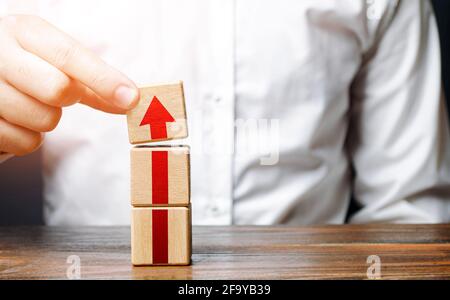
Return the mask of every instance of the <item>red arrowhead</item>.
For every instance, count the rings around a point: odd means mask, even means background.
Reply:
[[[175,122],[175,120],[171,114],[169,113],[156,96],[154,96],[140,124],[140,126],[150,125],[151,139],[162,139],[167,138],[167,134],[166,123],[171,122]]]

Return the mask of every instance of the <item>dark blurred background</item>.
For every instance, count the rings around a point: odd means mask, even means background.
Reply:
[[[442,72],[443,70],[442,78],[444,86],[445,94],[449,95],[447,101],[447,109],[450,117],[450,52],[450,24],[449,18],[447,14],[450,13],[450,1],[446,0],[432,0],[436,16],[439,29],[441,46],[442,54]]]
[[[0,225],[20,225],[43,224],[42,209],[42,181],[40,151],[26,157],[12,159],[0,165]],[[443,83],[447,95],[450,95],[450,44],[450,33],[449,20],[445,13],[450,13],[450,0],[434,0],[433,3],[437,18],[440,33],[442,54]],[[447,108],[449,111],[450,101],[447,99]],[[352,204],[351,209],[356,209]]]

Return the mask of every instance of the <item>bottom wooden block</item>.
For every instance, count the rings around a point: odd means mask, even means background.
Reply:
[[[131,256],[133,265],[189,265],[191,258],[191,219],[190,208],[186,207],[133,207],[131,221]]]

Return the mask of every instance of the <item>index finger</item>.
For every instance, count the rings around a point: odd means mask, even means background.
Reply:
[[[27,51],[40,57],[72,78],[82,83],[106,101],[122,109],[130,109],[137,103],[139,91],[133,82],[120,72],[106,63],[100,58],[92,52],[58,29],[44,20],[37,17],[28,17],[20,21],[15,28],[16,38],[19,44]]]

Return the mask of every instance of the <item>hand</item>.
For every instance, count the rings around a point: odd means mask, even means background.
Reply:
[[[63,107],[80,102],[96,109],[112,113],[124,113],[136,105],[139,92],[134,83],[70,37],[40,18],[32,16],[19,15],[0,18],[0,153],[4,152],[20,156],[33,152],[43,143],[43,133],[53,130],[57,125],[61,117]]]

